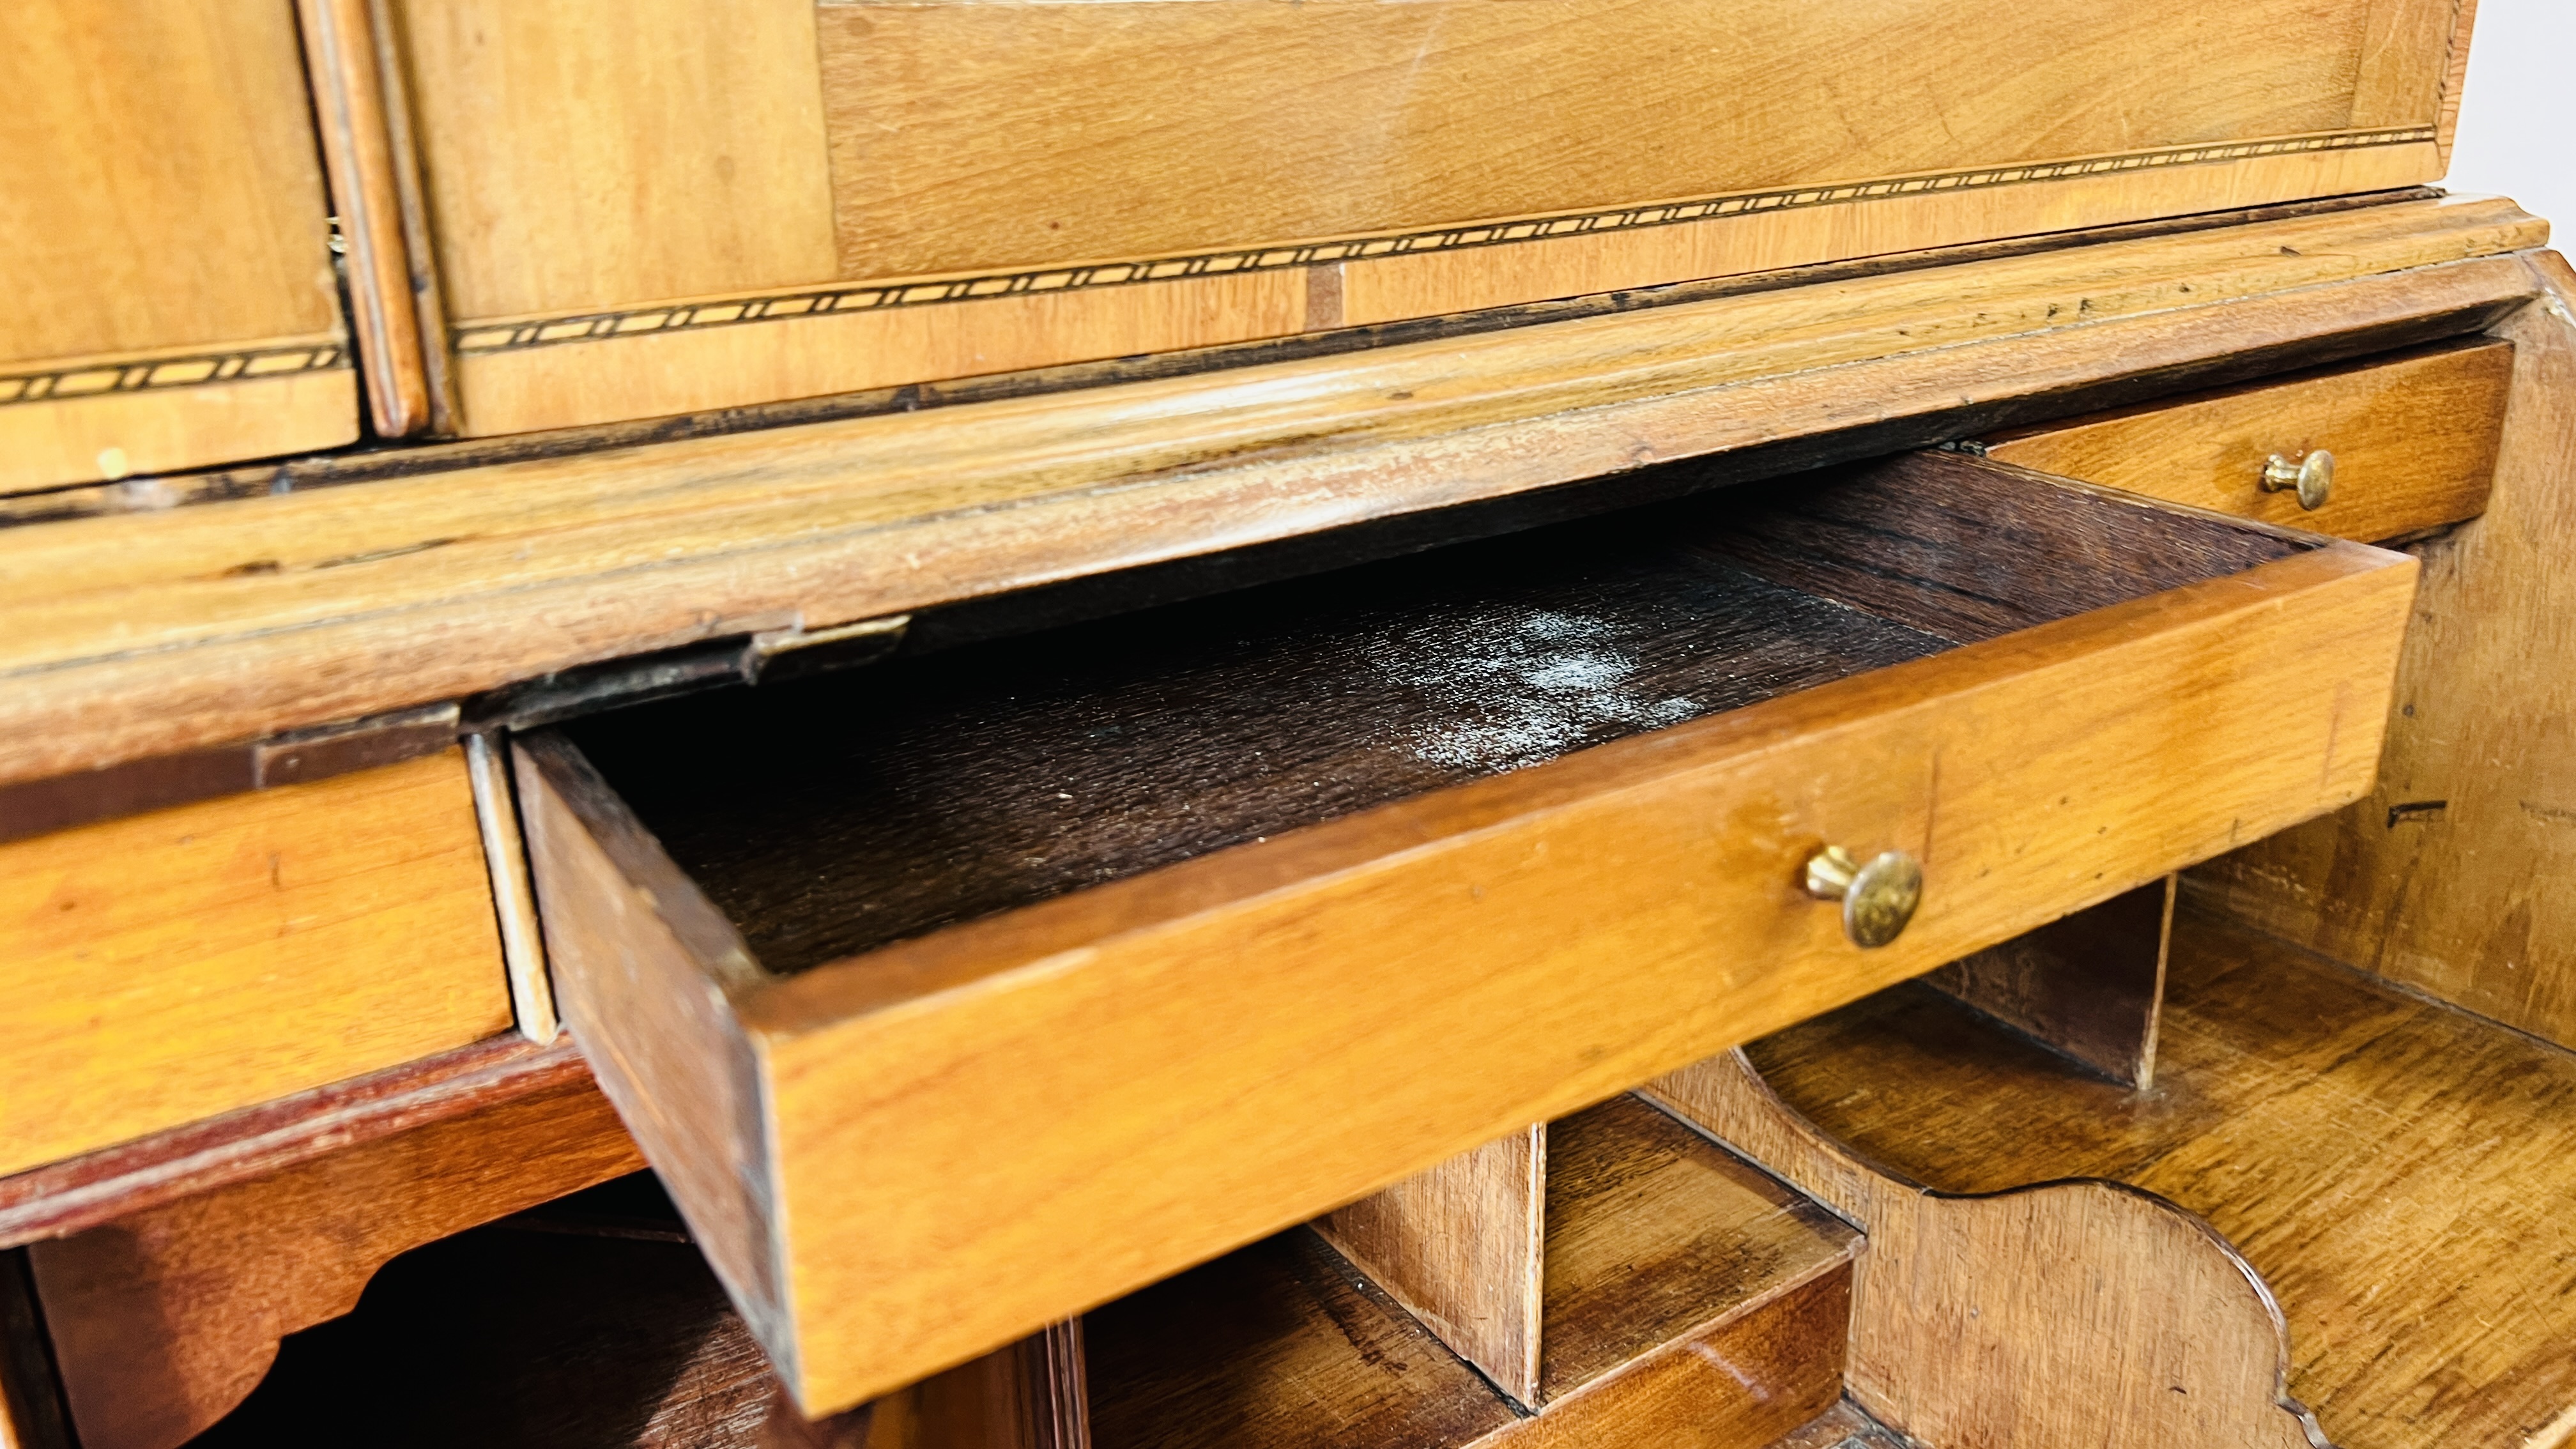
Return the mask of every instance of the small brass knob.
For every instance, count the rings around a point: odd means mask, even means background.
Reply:
[[[2295,461],[2277,453],[2271,456],[2264,471],[2260,486],[2264,492],[2295,491],[2303,511],[2315,511],[2329,502],[2334,482],[2335,458],[2330,451],[2314,450]]]
[[[1922,871],[1919,862],[1904,852],[1890,850],[1861,865],[1840,846],[1825,846],[1805,866],[1805,889],[1816,898],[1841,902],[1844,929],[1850,941],[1864,949],[1883,947],[1897,939],[1915,914],[1922,896]]]

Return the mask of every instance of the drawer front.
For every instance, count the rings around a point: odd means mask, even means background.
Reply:
[[[1286,335],[2062,229],[2397,187],[2439,178],[2444,84],[2466,43],[2452,8],[2361,0],[2186,0],[2143,7],[2082,0],[1958,0],[1942,5],[1803,0],[1474,0],[1035,4],[763,0],[734,4],[406,0],[394,6],[448,317],[460,427],[478,435],[659,415]],[[1982,59],[2008,33],[2053,63],[2002,79]],[[2177,45],[2204,31],[2262,44]]]
[[[1972,643],[921,934],[793,975],[769,976],[737,929],[567,736],[538,736],[520,754],[520,781],[558,988],[576,1038],[809,1411],[854,1403],[1515,1130],[2003,939],[2356,797],[2373,779],[2413,562],[2349,544],[2321,544],[2026,628],[1963,616],[2093,581],[2125,555],[2172,558],[2192,549],[2115,532],[2027,561],[1969,547],[1803,568],[1844,599],[1899,612],[1886,581],[1919,578]],[[1892,946],[1859,950],[1833,908],[1802,893],[1801,868],[1826,843],[1914,853],[1927,881],[1923,908]],[[1992,464],[1938,457],[1903,463],[1880,497],[1954,520],[1976,512],[1958,477],[2069,492]],[[1069,796],[1006,772],[974,787],[1045,812]],[[778,909],[805,920],[819,876],[791,884]],[[2082,491],[2088,506],[2152,522],[2149,506]],[[2193,515],[2194,531],[2246,528]]]
[[[13,1171],[425,1056],[509,1029],[511,1014],[487,872],[461,754],[453,750],[423,759],[86,826],[0,846],[0,1052],[0,1172]]]
[[[358,436],[357,394],[329,247],[331,224],[290,5],[208,5],[186,0],[26,0],[0,19],[0,197],[0,256],[8,257],[6,289],[0,289],[0,492],[178,470],[343,444]]]
[[[2175,502],[2360,541],[2389,539],[2471,518],[2484,511],[2501,439],[2513,354],[2510,342],[2480,340],[2279,381],[2245,386],[2004,435],[1986,443],[1988,457]],[[2335,459],[2331,487],[2321,507],[2307,508],[2287,468],[2266,487],[2268,466],[2301,463],[2320,449]]]

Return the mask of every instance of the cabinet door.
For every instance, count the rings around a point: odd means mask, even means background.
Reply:
[[[1101,0],[1071,5],[1028,0],[748,0],[719,7],[678,0],[390,0],[451,341],[456,426],[476,436],[675,414],[1414,319],[1845,259],[2409,186],[2437,179],[2465,30],[2454,5],[2382,0],[1328,0]]]
[[[23,0],[0,21],[0,250],[8,283],[0,288],[0,492],[123,478],[343,444],[357,437],[356,384],[336,295],[330,217],[302,73],[295,14],[285,0],[210,5],[187,0]]]

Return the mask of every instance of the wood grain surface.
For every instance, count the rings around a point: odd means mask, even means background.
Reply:
[[[1831,1407],[1839,1393],[1849,1282],[1848,1262],[1836,1251],[1805,1277],[1788,1280],[1679,1338],[1647,1348],[1534,1415],[1511,1404],[1316,1237],[1301,1229],[1244,1249],[1086,1315],[1092,1366],[1094,1442],[1106,1449],[1158,1446],[1434,1446],[1438,1449],[1581,1446],[1591,1449],[1759,1449]],[[1713,1242],[1726,1234],[1699,1223],[1691,1230]]]
[[[706,696],[574,722],[566,731],[688,877],[738,926],[765,971],[788,974],[1384,804],[1942,651],[1951,641],[1729,565],[1727,550],[1763,551],[1732,495],[1670,514],[1534,532],[788,688]],[[1844,514],[1897,509],[1904,484],[1868,478],[1803,483]],[[2104,569],[2101,602],[2152,591],[2153,584]],[[2031,579],[2019,608],[2072,613]],[[1929,506],[1881,525],[1913,538]],[[2092,524],[2159,515],[2097,506]],[[1925,495],[1956,503],[1962,491],[1926,483]],[[2277,554],[2272,539],[2216,536]],[[1882,556],[1843,554],[1857,570]]]
[[[578,1078],[372,1140],[280,1171],[167,1202],[29,1249],[55,1356],[81,1443],[91,1449],[174,1449],[225,1415],[261,1382],[284,1336],[350,1311],[380,1266],[406,1250],[638,1169],[642,1160],[607,1103],[589,1083]]]
[[[1613,1374],[1649,1374],[1638,1362],[1671,1345],[1697,1341],[1775,1296],[1795,1291],[1848,1259],[1854,1236],[1835,1219],[1659,1112],[1625,1096],[1464,1153],[1318,1222],[1318,1229],[1348,1260],[1525,1408],[1553,1405]],[[1780,1415],[1813,1412],[1812,1389],[1839,1382],[1839,1351],[1810,1355],[1799,1393],[1777,1395]],[[1815,1342],[1839,1346],[1840,1319]]]
[[[2142,1090],[2153,1085],[2155,1052],[2177,878],[2170,876],[1928,973],[1921,981],[2080,1063]]]
[[[720,24],[684,5],[523,7],[489,0],[411,0],[396,7],[432,221],[455,343],[456,423],[471,436],[644,418],[1485,308],[1974,242],[2418,185],[2440,177],[2456,13],[2428,0],[2264,0],[2218,24],[2212,0],[2137,12],[2070,1],[1907,8],[1670,0],[1564,0],[1533,6],[1316,4],[885,4],[769,0]],[[2055,57],[2048,68],[2009,74],[1977,62],[2001,22]],[[1533,94],[1550,105],[1496,108],[1487,97]]]
[[[1284,8],[1253,0],[1210,0],[1179,12],[1154,4],[821,4],[816,11],[842,276],[856,280],[1281,244],[1827,183],[1989,168],[2187,145],[2435,123],[2448,26],[2374,24],[2374,5],[2283,0],[2140,10],[2063,0],[1885,9],[1769,0],[1718,7],[1681,0],[1583,0],[1502,8],[1457,0],[1394,7],[1344,0]],[[2012,75],[1961,64],[2006,27],[2056,64]],[[1495,105],[1508,95],[1546,95],[1546,106]]]
[[[1486,1449],[1632,1449],[1759,1449],[1835,1401],[1843,1382],[1844,1341],[1849,1325],[1851,1268],[1839,1260],[1824,1272],[1745,1305],[1740,1311],[1619,1367],[1554,1401],[1538,1416],[1505,1426],[1478,1443]]]
[[[2491,255],[2538,243],[2541,226],[2504,203],[2413,202],[1724,298],[1229,372],[388,480],[372,487],[246,498],[141,517],[75,519],[0,533],[0,779],[25,779],[444,699],[593,660],[794,623],[818,627],[1535,490],[1676,458],[1817,443],[1773,470],[1870,454],[2172,390],[2214,370],[2235,376],[2473,328],[2537,286],[2523,262]]]
[[[1922,992],[1890,993],[1757,1044],[1751,1055],[1788,1103],[1859,1150],[1944,1190],[1980,1191],[2083,1173],[2132,1183],[2200,1213],[2239,1247],[2277,1293],[2293,1352],[2288,1383],[2336,1442],[2354,1449],[2538,1441],[2576,1399],[2576,1365],[2565,1349],[2576,1329],[2576,1253],[2562,1204],[2576,1151],[2576,1066],[2564,1053],[2439,1005],[2405,997],[2273,940],[2187,911],[2177,920],[2158,1089],[2143,1095],[2086,1076]]]
[[[345,341],[335,303],[327,204],[302,79],[293,12],[283,6],[205,7],[174,0],[45,0],[11,8],[0,54],[0,92],[13,100],[0,120],[0,190],[13,200],[0,219],[0,254],[9,257],[8,285],[0,291],[0,491],[194,467],[355,439],[354,375],[345,366],[288,381],[170,386],[171,375],[208,376],[222,357],[290,347],[336,349]]]
[[[509,1027],[509,1005],[479,837],[460,755],[452,750],[400,764],[195,804],[0,845],[0,919],[10,920],[0,991],[0,1172],[22,1169],[463,1045]]]
[[[452,1116],[474,1113],[522,1096],[589,1081],[591,1069],[567,1041],[539,1048],[506,1034],[378,1072],[275,1100],[0,1179],[0,1243],[14,1245],[44,1237],[65,1236],[187,1197],[259,1177]]]
[[[641,443],[664,442],[1220,371],[1234,367],[1335,355],[1436,338],[1448,338],[1832,281],[1852,281],[1894,272],[2302,218],[2439,198],[2439,188],[2415,187],[2220,210],[2036,236],[2008,238],[1717,277],[1641,290],[1619,290],[1224,345],[1036,368],[518,435],[416,442],[404,448],[310,455],[158,478],[149,498],[119,486],[96,484],[0,498],[0,528],[98,515],[156,511],[174,506],[440,473],[500,462],[593,453]],[[1336,268],[1306,268],[1309,318],[1330,310]]]
[[[2280,1313],[2258,1277],[2210,1226],[2155,1195],[2102,1181],[2063,1181],[1988,1196],[1948,1197],[1854,1152],[1781,1099],[1739,1051],[1661,1078],[1647,1092],[1858,1224],[1869,1237],[1852,1291],[1850,1393],[1865,1409],[1913,1442],[1936,1444],[2217,1444],[2313,1449],[2313,1420],[2282,1388],[2288,1350]]]
[[[415,306],[415,277],[435,269],[414,264],[405,217],[406,172],[417,164],[397,143],[398,126],[391,110],[403,104],[400,77],[382,67],[378,20],[381,0],[298,0],[297,13],[312,85],[310,90],[336,223],[345,247],[348,303],[354,343],[363,357],[369,409],[377,437],[407,437],[434,425],[428,345],[444,348],[443,329],[425,344],[420,309]]]
[[[2514,368],[2511,343],[2468,340],[2386,360],[2374,359],[2283,381],[2253,384],[1988,439],[1986,455],[2044,471],[2312,531],[2366,541],[2393,538],[2472,518],[2487,506]],[[2338,461],[2333,494],[2323,507],[2307,512],[2291,492],[2263,492],[2258,485],[2270,457],[2299,460],[2312,450],[2330,450]]]
[[[1507,1401],[1311,1232],[1298,1229],[1243,1249],[1094,1311],[1084,1317],[1092,1386],[1091,1434],[1098,1449],[1251,1449],[1262,1444],[1317,1449],[1377,1449],[1386,1444],[1463,1445],[1515,1419]]]
[[[2384,689],[2411,580],[2398,556],[2322,542],[2294,556],[1203,856],[783,978],[764,976],[741,938],[569,745],[538,736],[519,752],[553,963],[570,1025],[691,1216],[810,1409],[853,1403],[1247,1239],[1328,1210],[1522,1124],[1590,1102],[1735,1040],[1976,950],[2360,793],[2375,763]],[[1914,850],[1937,885],[1904,940],[1864,956],[1796,885],[1798,867],[1822,840]],[[2191,515],[1953,455],[1923,455],[1880,476],[1900,496],[1987,492],[2063,487],[2097,510],[2267,539],[2255,525]],[[1396,1069],[1430,1054],[1450,1065],[1433,1079]],[[954,1284],[988,1285],[962,1305]]]
[[[1538,1404],[1549,1125],[1535,1124],[1449,1159],[1314,1222],[1313,1230],[1382,1291],[1522,1406]]]
[[[2576,1045],[2576,898],[2560,886],[2576,868],[2576,764],[2560,745],[2576,715],[2576,575],[2566,564],[2576,540],[2576,296],[2576,279],[2554,255],[2537,263],[2550,287],[2544,300],[2498,330],[2515,348],[2511,398],[2487,516],[2414,548],[2426,570],[2404,656],[2379,787],[2349,810],[2227,858],[2186,881],[2224,910],[2264,930],[2562,1045]]]
[[[1702,1343],[1727,1323],[1756,1314],[1763,1305],[1838,1275],[1858,1250],[1857,1234],[1829,1212],[1634,1096],[1624,1096],[1550,1123],[1541,1395],[1551,1414],[1671,1347]],[[1728,1431],[1757,1444],[1822,1410],[1838,1387],[1845,1319],[1836,1311],[1808,1343],[1784,1344],[1769,1373],[1735,1361],[1761,1388],[1739,1390],[1763,1406],[1769,1422]]]
[[[150,493],[150,475],[334,446],[357,440],[360,403],[354,370],[336,363],[263,376],[139,391],[98,391],[0,407],[0,493],[106,480]],[[289,356],[338,355],[338,340],[297,341]],[[173,370],[213,370],[227,360],[193,356],[178,360]],[[78,376],[93,383],[112,374],[110,366],[84,367]],[[138,361],[113,375],[149,374],[152,364]]]
[[[682,1234],[639,1217],[630,1221],[508,1223],[452,1236],[399,1258],[380,1274],[349,1316],[289,1339],[274,1370],[239,1409],[192,1442],[201,1449],[345,1444],[348,1424],[365,1423],[369,1442],[423,1449],[467,1442],[534,1449],[764,1449],[776,1391],[765,1360]]]
[[[682,0],[579,0],[533,7],[479,0],[394,0],[393,13],[411,78],[410,99],[447,304],[457,320],[567,311],[827,280],[834,275],[831,194],[814,60],[815,30],[811,0],[759,0],[714,12]]]
[[[285,6],[211,8],[168,0],[35,0],[10,10],[9,44],[0,48],[0,90],[14,98],[0,127],[0,174],[14,203],[0,219],[0,252],[10,257],[10,285],[0,297],[0,372],[19,364],[149,354],[182,347],[333,335],[338,330],[321,168],[304,98],[294,13]]]

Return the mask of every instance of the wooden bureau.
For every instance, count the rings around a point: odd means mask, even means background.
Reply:
[[[203,66],[145,97],[129,52],[228,54],[240,104],[186,142],[108,127],[14,161],[76,215],[118,194],[295,222],[214,226],[232,270],[117,286],[49,262],[0,342],[56,373],[124,348],[99,396],[0,395],[0,585],[0,1187],[0,1445],[154,1449],[342,1438],[719,1449],[1425,1446],[2566,1446],[2576,1420],[2554,1226],[2575,1028],[2554,880],[2576,437],[2576,278],[2511,202],[2438,194],[2471,7],[2362,0],[1985,5],[841,3],[507,7],[476,0],[283,0],[235,18],[27,13],[19,65],[56,100],[168,127]],[[318,248],[317,313],[55,345],[62,317],[211,313],[204,277],[280,277],[300,234]],[[296,376],[161,377],[150,359],[247,347],[330,349]],[[262,431],[196,427],[185,408],[258,386]],[[2050,66],[1979,64],[2000,34]]]

